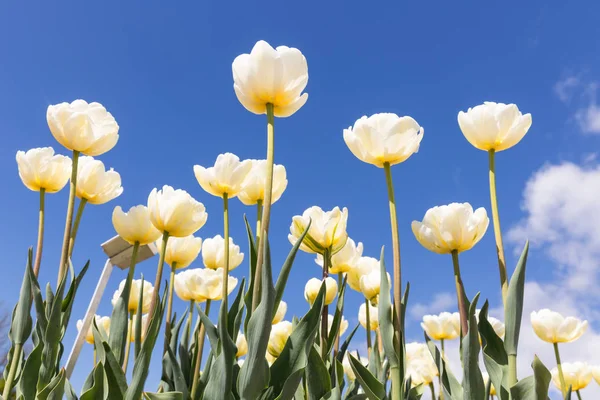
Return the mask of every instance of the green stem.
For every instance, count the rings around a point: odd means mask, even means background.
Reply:
[[[168,292],[167,307],[167,311],[165,328],[165,332],[164,349],[163,354],[165,354],[170,343],[171,337],[171,324],[172,306],[173,300],[174,284],[176,267],[176,263],[173,262],[170,269],[169,288]]]
[[[518,381],[517,376],[517,355],[515,354],[509,354],[508,357],[508,381],[509,387],[510,387],[514,386],[517,382]]]
[[[257,209],[256,226],[256,242],[257,244],[260,240],[261,235],[261,226],[263,211],[263,202],[262,200],[258,200],[256,205]]]
[[[70,241],[72,224],[73,220],[74,206],[76,194],[77,176],[79,153],[78,151],[73,151],[72,160],[72,170],[71,174],[69,198],[68,203],[63,240],[57,283],[57,287],[59,286],[65,275],[67,270],[69,243]]]
[[[328,306],[325,302],[322,310],[321,321],[321,354],[324,361],[326,361],[328,357],[327,356],[328,324]],[[329,250],[325,250],[323,256],[323,260],[322,277],[324,283],[329,274],[330,256]]]
[[[555,356],[557,364],[558,374],[559,372],[559,378],[561,386],[561,390],[563,397],[566,395],[567,389],[562,368],[562,365],[560,356],[559,352],[558,343],[553,343]]]
[[[193,317],[193,312],[195,304],[195,303],[194,299],[191,299],[190,302],[188,313],[188,319],[186,322],[186,330],[187,334],[186,337],[189,338],[191,334],[191,328]],[[189,340],[188,342],[184,343],[185,348],[188,348],[189,344]]]
[[[191,396],[192,400],[196,398],[197,391],[200,378],[200,368],[201,366],[203,349],[205,337],[205,328],[200,318],[199,319],[199,323],[200,325],[198,330],[197,345],[196,362],[193,376]],[[206,303],[204,312],[206,316],[209,316],[211,300],[207,300]]]
[[[503,303],[506,304],[506,299],[508,288],[508,284],[505,259],[502,236],[499,216],[497,194],[496,188],[495,165],[495,150],[493,149],[488,152],[489,156],[489,178],[490,194],[494,232],[496,243],[501,287]]]
[[[144,329],[147,338],[148,331],[150,324],[149,322],[153,319],[157,307],[164,265],[166,249],[169,236],[169,232],[163,232],[162,241],[162,247],[160,253],[157,269],[152,298],[150,305],[149,318],[147,319],[146,326]]]
[[[401,332],[401,308],[402,286],[401,272],[400,249],[399,233],[395,199],[393,183],[390,164],[386,162],[384,166],[388,195],[389,208],[391,225],[393,252],[393,284],[394,306],[395,317],[394,320],[396,332]],[[395,343],[395,347],[399,349],[399,343]]]
[[[391,399],[401,399],[402,387],[402,378],[400,374],[400,368],[397,366],[393,367],[391,367],[390,372],[391,377],[392,381],[391,389],[392,393]]]
[[[260,278],[262,273],[263,251],[262,238],[264,237],[264,233],[268,233],[269,228],[272,193],[274,158],[274,120],[273,103],[266,104],[267,122],[267,179],[265,193],[264,205],[262,214],[261,231],[257,245],[257,262],[255,270],[252,301],[253,311],[258,306],[260,299],[261,282]]]
[[[366,318],[366,334],[367,344],[368,356],[370,357],[372,346],[371,330],[370,313],[370,307],[369,300],[365,298]]]
[[[343,289],[342,285],[344,280],[343,279],[343,273],[338,273],[338,283],[339,287],[338,296],[337,302],[340,303],[339,302],[344,300],[342,296],[339,295],[341,294]],[[340,331],[338,327],[338,329],[334,344],[334,355],[336,358],[339,351],[340,339]],[[343,304],[341,310],[340,314],[343,316]],[[345,293],[345,290],[342,292]],[[340,322],[341,324],[341,319]]]
[[[126,342],[125,353],[124,357],[123,370],[125,375],[127,372],[129,358],[131,346],[131,337],[133,332],[134,324],[133,326],[135,313],[131,312],[129,314],[128,335]]]
[[[13,355],[6,380],[3,392],[3,399],[9,399],[10,392],[11,392],[16,375],[18,367],[21,362],[22,355],[23,349],[23,345],[17,343],[14,348]]]
[[[84,209],[87,203],[87,199],[81,199],[79,203],[78,209],[75,218],[71,232],[69,243],[68,257],[71,258],[73,251],[76,238]]]
[[[227,299],[228,295],[228,285],[229,263],[229,222],[228,199],[228,193],[223,193],[224,221],[224,266],[222,274],[222,301],[221,305],[224,309],[226,315],[228,308],[228,303]]]
[[[431,396],[432,400],[436,398],[435,393],[434,385],[431,381],[429,384],[429,387],[431,392]]]
[[[438,374],[439,392],[439,400],[443,400],[444,398],[443,390],[442,385],[442,378],[441,374]],[[440,339],[441,347],[441,355],[443,360],[445,360],[445,343],[444,339]],[[434,398],[435,397],[431,398],[434,399]]]
[[[468,330],[468,312],[466,306],[465,300],[466,296],[462,280],[461,275],[457,250],[452,250],[452,256],[457,297],[461,326],[461,337],[463,337],[467,334]]]
[[[45,197],[45,189],[41,187],[40,191],[39,210],[38,235],[35,260],[33,269],[34,275],[37,279],[39,272],[41,261],[43,248],[44,228]]]
[[[582,400],[582,397],[580,393],[580,390],[577,390],[576,392],[578,400]]]

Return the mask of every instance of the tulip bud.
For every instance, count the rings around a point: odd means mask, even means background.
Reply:
[[[238,193],[238,197],[243,204],[248,205],[255,205],[260,201],[264,201],[265,195],[265,189],[267,182],[267,160],[249,160],[253,166],[243,182],[241,191]],[[271,204],[275,203],[281,196],[287,187],[288,182],[286,176],[286,170],[284,166],[275,164],[273,167],[273,172],[272,193]]]
[[[378,304],[378,298],[380,291],[381,277],[381,273],[378,269],[374,269],[367,274],[362,276],[360,279],[360,287],[361,291],[367,300],[368,300],[374,305]],[[387,273],[387,278],[389,283],[391,281],[389,273]]]
[[[71,174],[71,167],[72,163],[70,158],[62,155],[55,155],[53,148],[49,147],[31,149],[26,152],[18,151],[16,155],[16,159],[18,166],[19,175],[22,181],[27,188],[34,191],[39,191],[43,188],[46,193],[55,193],[61,190],[65,186],[69,179]]]
[[[378,311],[378,307],[372,306],[369,302],[369,326],[371,331],[377,330],[379,326]],[[364,302],[359,308],[358,318],[360,323],[363,328],[367,329],[366,306]]]
[[[202,256],[205,267],[212,269],[225,268],[225,259],[224,238],[218,235],[213,238],[208,238],[204,240],[202,247]],[[238,267],[242,262],[245,254],[240,252],[240,247],[234,243],[232,238],[229,236],[229,271],[230,271]]]
[[[143,316],[142,314],[141,325],[141,329],[140,336],[142,343],[145,339],[146,330],[145,327],[146,327],[148,322],[149,314],[144,314]],[[136,319],[138,318],[136,317],[133,322],[133,328],[130,330],[131,334],[130,340],[133,344],[135,342],[135,338],[137,330]]]
[[[281,321],[282,321],[285,316],[287,309],[287,303],[282,300],[279,304],[276,312],[274,317],[272,321],[272,324],[276,324]]]
[[[338,336],[342,336],[346,331],[348,327],[348,322],[344,317],[342,314],[339,326],[338,335]],[[334,315],[329,314],[328,317],[328,336],[330,332],[331,331],[334,318]]]
[[[573,342],[583,335],[587,329],[588,325],[587,321],[582,321],[574,317],[564,317],[558,313],[545,308],[539,311],[531,313],[531,323],[534,331],[538,337],[544,341],[551,343],[560,343]]]
[[[137,313],[141,288],[142,286],[142,279],[137,280],[133,279],[131,283],[128,308],[130,313]],[[151,301],[154,289],[153,285],[150,282],[143,280],[143,296],[142,313],[147,313],[150,309]],[[115,305],[125,287],[126,280],[122,280],[117,291],[115,291],[112,300],[113,307]]]
[[[268,354],[275,358],[279,356],[283,350],[288,339],[292,332],[293,326],[291,322],[287,321],[283,321],[276,324],[272,325],[268,343]]]
[[[354,350],[345,354],[342,363],[343,370],[347,377],[349,381],[354,381],[356,378],[354,371],[351,366],[348,354],[351,354],[355,358],[360,361],[363,366],[368,366],[368,359],[365,357],[359,356],[358,351]]]
[[[240,333],[239,332],[236,339],[236,343],[237,351],[236,356],[237,358],[242,357],[247,354],[248,350],[248,346],[247,341],[244,334]]]
[[[126,214],[119,205],[113,210],[112,221],[114,228],[118,235],[132,245],[137,242],[141,245],[145,245],[153,242],[159,238],[161,234],[150,221],[150,215],[146,206],[140,205],[130,208]]]
[[[311,278],[306,284],[304,293],[306,301],[311,305],[313,304],[320,290],[323,281],[316,278]],[[327,305],[331,304],[334,300],[337,294],[338,286],[336,280],[330,277],[326,277],[325,280],[326,291],[324,300],[324,304]]]
[[[290,229],[289,240],[292,244],[296,243],[308,225],[312,220],[309,230],[302,243],[300,249],[306,252],[311,253],[323,254],[328,250],[332,256],[340,251],[344,246],[348,237],[346,229],[348,214],[347,207],[342,210],[337,207],[330,211],[324,212],[320,207],[314,206],[304,211],[303,216],[294,216]]]
[[[79,198],[87,200],[90,204],[103,204],[119,196],[123,191],[121,184],[121,178],[119,174],[111,168],[106,172],[104,164],[100,161],[88,156],[79,157],[78,167],[76,193]]]
[[[100,317],[99,315],[95,315],[94,318],[98,329],[103,331],[104,335],[108,338],[110,330],[110,317],[106,316]],[[94,344],[93,325],[90,325],[85,337],[85,341],[89,344]],[[78,320],[76,324],[77,330],[80,331],[83,325],[83,320]]]
[[[191,235],[198,230],[206,223],[207,215],[204,205],[194,199],[184,190],[174,190],[171,186],[165,185],[161,190],[153,189],[148,198],[148,207],[150,214],[150,218],[154,226],[161,232],[168,232],[170,236],[179,237],[183,237]]]
[[[165,257],[165,262],[171,266],[175,265],[177,269],[182,269],[190,265],[198,256],[202,247],[202,239],[191,235],[184,237],[176,237],[170,238],[167,242]],[[162,238],[158,238],[156,244],[160,254],[162,251]]]
[[[363,256],[359,258],[354,267],[348,270],[347,275],[347,282],[350,287],[357,292],[361,292],[360,281],[362,277],[367,275],[375,271],[380,272],[380,261],[372,257]]]

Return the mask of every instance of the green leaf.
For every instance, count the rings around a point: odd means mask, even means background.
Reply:
[[[340,347],[340,349],[337,355],[338,362],[342,362],[345,354],[353,337],[358,329],[360,325],[361,324],[357,324],[351,332],[347,336],[345,340]]]
[[[308,387],[308,391],[307,395],[309,400],[319,400],[332,389],[332,385],[328,370],[319,353],[315,346],[312,346],[309,353],[307,366],[305,372],[305,377]]]
[[[31,399],[35,398],[36,392],[36,386],[38,378],[38,374],[41,366],[41,358],[43,350],[43,342],[40,341],[28,356],[25,362],[21,379],[18,384],[18,394],[22,394],[25,399]]]
[[[524,400],[530,400],[547,399],[548,397],[549,386],[552,378],[550,371],[544,366],[537,356],[535,356],[532,366],[534,373],[534,375],[521,380],[510,389],[511,393],[513,399]]]
[[[178,362],[171,348],[167,348],[167,355],[170,359],[172,375],[174,386],[176,392],[171,393],[179,393],[183,398],[188,399],[189,395],[187,383],[184,377]]]
[[[505,309],[505,325],[506,329],[504,345],[508,355],[517,355],[519,336],[522,317],[524,298],[524,292],[526,265],[529,246],[529,242],[526,243],[509,284]]]
[[[341,398],[341,392],[339,387],[334,387],[334,388],[323,396],[320,400],[340,400]]]
[[[445,361],[442,356],[440,351],[426,334],[424,334],[425,340],[436,365],[441,379],[445,397],[446,399],[457,400],[463,400],[463,390],[461,385],[452,373],[447,367]]]
[[[108,390],[109,392],[108,382],[104,373],[104,369],[101,363],[97,363],[93,371],[93,382],[92,386],[81,395],[80,400],[104,400],[108,398]]]
[[[239,323],[236,322],[241,318],[241,314],[244,308],[244,304],[241,301],[243,297],[245,285],[245,277],[240,283],[237,294],[234,300],[231,305],[227,318],[228,318],[227,324],[229,335],[235,343],[239,330]]]
[[[328,335],[327,344],[327,354],[331,353],[338,335],[339,330],[343,315],[344,300],[345,296],[344,297],[346,286],[347,278],[348,277],[344,276],[339,289],[337,299],[336,308],[330,330]]]
[[[355,374],[357,380],[360,382],[361,386],[370,400],[381,400],[386,398],[386,390],[384,385],[358,360],[349,353],[348,358],[350,362],[350,365]]]
[[[380,266],[381,280],[378,310],[379,320],[379,325],[383,344],[384,352],[392,368],[396,367],[400,367],[402,356],[397,353],[394,344],[394,335],[393,312],[390,294],[390,284],[388,280],[384,257],[384,250],[383,246],[381,251]]]
[[[72,280],[71,284],[67,293],[62,303],[62,332],[61,337],[64,337],[64,333],[65,333],[69,323],[73,305],[77,291],[80,285],[82,280],[89,268],[90,261],[88,260],[76,278]]]
[[[143,274],[141,274],[141,281],[139,297],[138,302],[138,306],[136,314],[134,336],[134,353],[136,360],[141,350],[142,340],[141,341],[143,307],[144,285],[145,280]]]
[[[28,271],[31,267],[32,259],[32,249],[29,248],[25,273],[22,283],[18,302],[14,309],[12,317],[12,321],[9,334],[10,339],[13,345],[22,345],[27,341],[32,331],[32,319],[30,313],[32,304],[31,289],[31,282],[28,278]]]
[[[475,315],[477,303],[479,296],[479,292],[474,298],[470,305],[469,310],[468,333],[462,338],[462,357],[464,374],[463,379],[463,384],[464,398],[472,400],[484,400],[485,387],[482,375],[478,365],[480,348],[479,337],[479,333],[477,327],[477,321]]]
[[[244,331],[247,336],[248,330],[248,325],[253,312],[252,299],[253,295],[254,281],[257,259],[257,246],[254,239],[254,235],[245,215],[244,216],[244,220],[247,232],[249,252],[250,253],[248,258],[249,262],[248,289],[244,297],[244,301],[246,310],[244,324]]]
[[[130,270],[125,281],[125,285],[121,291],[116,303],[114,303],[110,321],[109,345],[116,358],[121,364],[124,362],[125,350],[125,346],[130,343],[130,337],[128,337],[129,311],[129,299],[134,270]],[[135,266],[130,266],[130,268],[135,268]],[[137,251],[137,247],[133,249]]]
[[[156,393],[154,393],[144,392],[144,399],[149,400],[184,400],[184,398],[186,398],[183,393],[179,392]]]
[[[65,373],[64,368],[54,377],[46,387],[37,394],[36,400],[62,400],[64,392],[65,377]]]
[[[478,325],[483,347],[483,356],[485,365],[491,381],[496,389],[499,400],[509,400],[508,383],[508,357],[505,351],[503,342],[497,335],[487,318],[488,302],[486,301],[483,306],[479,315],[479,321]]]

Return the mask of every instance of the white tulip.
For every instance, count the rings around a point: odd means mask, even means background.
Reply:
[[[489,102],[468,109],[466,113],[461,111],[458,115],[458,123],[466,139],[476,148],[486,151],[493,150],[497,152],[507,149],[517,144],[525,135],[529,129],[532,123],[531,114],[522,115],[518,108],[515,104],[508,104]]]
[[[272,104],[275,117],[287,117],[293,114],[304,105],[308,98],[308,93],[301,94],[308,82],[308,69],[306,59],[298,49],[281,46],[274,49],[266,42],[261,40],[255,44],[250,54],[243,54],[235,58],[232,67],[235,93],[241,104],[249,111],[256,114],[266,114],[266,104]]]
[[[306,284],[304,294],[306,301],[311,305],[313,304],[317,297],[321,287],[323,280],[315,278],[311,278]],[[325,290],[324,305],[328,305],[332,303],[337,295],[338,287],[336,280],[331,277],[326,277],[324,281],[325,281]]]
[[[331,263],[328,271],[333,274],[342,273],[346,273],[357,267],[358,262],[362,256],[363,250],[363,245],[360,241],[357,246],[351,238],[348,238],[343,248],[331,257]],[[323,267],[323,257],[321,254],[317,254],[315,262],[320,266]]]
[[[344,130],[343,134],[344,140],[351,151],[361,161],[383,168],[385,164],[393,165],[404,162],[413,154],[417,152],[425,130],[412,118],[408,116],[401,117],[392,113],[379,113],[368,117],[364,116],[355,122],[354,126]]]
[[[433,358],[430,353],[426,344],[422,343],[413,342],[406,344],[406,360],[407,368],[406,375],[411,377],[411,384],[414,386],[422,385],[426,386],[432,382],[438,375],[438,371]]]
[[[62,155],[55,155],[53,148],[49,147],[31,149],[26,152],[20,151],[16,152],[16,159],[20,178],[26,187],[33,191],[39,191],[43,188],[46,193],[55,193],[61,190],[69,180],[71,173],[71,167],[72,163],[70,158]]]
[[[248,160],[252,163],[252,167],[242,184],[242,190],[237,194],[241,202],[246,205],[252,205],[256,204],[260,201],[264,201],[265,195],[265,190],[267,183],[267,169],[268,165],[266,160]],[[275,164],[273,167],[273,172],[272,193],[271,204],[275,203],[281,196],[285,190],[288,183],[286,174],[286,170],[284,166]]]
[[[372,306],[369,302],[369,327],[371,331],[377,330],[379,326],[378,307],[376,306]],[[360,304],[358,316],[359,322],[363,328],[367,329],[366,303]]]
[[[106,171],[104,164],[100,161],[88,156],[83,156],[79,158],[78,166],[76,192],[78,198],[84,199],[91,204],[103,204],[121,195],[123,191],[120,174],[112,169]]]
[[[98,329],[103,331],[104,335],[108,338],[110,330],[110,321],[111,323],[110,317],[106,316],[102,317],[98,315],[95,315],[94,318],[96,322]],[[85,336],[85,341],[90,344],[94,344],[93,325],[90,325],[89,329]],[[78,320],[76,324],[77,330],[80,331],[83,326],[83,320]]]
[[[229,199],[236,197],[242,189],[242,184],[253,166],[250,160],[240,161],[239,157],[231,153],[226,153],[218,155],[214,167],[205,168],[199,165],[195,165],[193,169],[196,178],[202,189],[211,194],[218,197],[223,197],[226,193]]]
[[[342,363],[343,369],[349,381],[354,381],[356,378],[354,371],[351,366],[350,361],[348,354],[350,354],[356,359],[360,361],[363,366],[368,366],[368,359],[365,357],[359,356],[358,351],[354,350],[345,354]]]
[[[194,300],[196,302],[203,302],[207,300],[222,300],[222,284],[223,282],[222,269],[215,270],[200,268],[184,270],[175,275],[174,288],[178,297],[184,301]],[[228,294],[232,292],[238,282],[237,278],[228,275]]]
[[[141,329],[140,336],[142,343],[145,339],[146,329],[144,329],[147,325],[148,324],[149,314],[143,314],[141,320]],[[130,342],[134,343],[137,330],[137,315],[133,321],[133,326],[131,330],[130,331],[131,335],[130,336]]]
[[[283,320],[287,311],[287,304],[285,301],[281,300],[279,304],[276,312],[274,317],[271,324],[275,324]]]
[[[531,323],[534,331],[538,337],[544,341],[551,343],[560,343],[573,342],[583,335],[587,329],[588,325],[587,321],[583,321],[574,317],[564,317],[557,312],[552,311],[548,309],[543,309],[539,311],[531,313]]]
[[[343,315],[342,314],[339,326],[339,330],[338,335],[341,336],[346,332],[349,325],[348,321],[345,319]],[[328,317],[328,334],[329,334],[332,328],[333,321],[334,319],[334,315],[329,314]]]
[[[566,388],[571,387],[572,392],[575,392],[585,388],[591,382],[593,374],[591,369],[587,363],[580,362],[568,363],[566,362],[561,364],[565,382]],[[551,370],[553,384],[559,389],[561,391],[561,385],[558,368],[556,367]]]
[[[372,257],[362,256],[358,260],[353,268],[349,269],[347,273],[347,282],[350,287],[357,292],[361,292],[360,281],[362,277],[367,275],[375,271],[380,272],[380,261]]]
[[[101,104],[95,102],[89,103],[83,100],[76,100],[71,103],[62,103],[55,105],[50,105],[47,110],[47,120],[51,133],[59,143],[68,149],[92,156],[100,155],[112,149],[118,141],[118,136],[119,127],[114,118]]]
[[[459,313],[442,312],[440,315],[425,315],[421,324],[422,328],[429,337],[434,340],[449,340],[456,339],[460,333],[460,320]]]
[[[305,252],[322,254],[327,250],[333,255],[340,251],[344,246],[348,237],[346,229],[348,214],[347,207],[341,210],[337,207],[330,211],[324,212],[319,206],[313,206],[304,211],[303,216],[294,216],[290,229],[289,240],[292,244],[296,243],[310,222],[311,222],[310,228],[299,248]]]
[[[136,314],[138,309],[139,299],[142,286],[142,280],[133,279],[131,283],[128,308],[129,312]],[[144,279],[143,284],[142,313],[147,313],[150,309],[151,302],[154,289],[153,285]],[[116,290],[113,296],[112,301],[113,306],[115,305],[125,287],[126,280],[125,279],[120,282],[118,290]]]
[[[242,357],[247,354],[248,350],[248,346],[247,341],[244,334],[240,333],[239,332],[236,339],[236,343],[237,351],[236,356],[237,358]]]
[[[150,221],[150,215],[146,206],[142,205],[138,205],[130,208],[128,212],[124,212],[120,206],[115,207],[112,216],[112,222],[115,229],[119,236],[131,244],[135,244],[137,242],[141,245],[145,245],[153,242],[159,238],[161,234]]]
[[[202,245],[202,256],[204,265],[208,268],[212,269],[225,268],[225,251],[224,246],[225,242],[223,236],[217,235],[214,237],[205,239]],[[232,238],[229,236],[229,271],[230,271],[238,267],[242,262],[245,254],[240,252],[240,247],[234,243]]]
[[[165,185],[161,190],[153,189],[148,198],[148,208],[150,212],[150,218],[154,226],[161,232],[168,232],[169,236],[182,237],[189,236],[201,228],[206,222],[208,216],[206,212],[203,204],[195,200],[185,191],[180,189],[174,190],[171,186]]]
[[[184,237],[176,237],[170,238],[167,243],[164,261],[171,266],[175,265],[177,269],[181,269],[190,265],[199,255],[202,247],[202,239],[191,235]],[[162,254],[163,241],[160,237],[156,243],[159,253]]]
[[[287,341],[292,332],[293,326],[291,322],[287,321],[282,321],[278,323],[273,325],[272,326],[268,343],[268,354],[274,357],[279,357],[284,348]]]
[[[360,289],[366,299],[370,301],[374,305],[378,303],[378,297],[380,292],[381,278],[381,273],[379,269],[374,269],[367,274],[361,277],[359,283]],[[389,273],[385,273],[387,274],[388,283],[391,281]]]

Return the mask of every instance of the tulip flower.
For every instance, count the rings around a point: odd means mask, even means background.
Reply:
[[[79,198],[92,204],[103,204],[119,196],[123,191],[121,184],[121,178],[118,172],[111,169],[107,171],[104,165],[101,161],[95,159],[92,157],[84,156],[79,158],[78,167],[78,183],[76,193]]]
[[[39,210],[38,235],[35,259],[33,269],[35,277],[38,277],[40,267],[43,247],[45,208],[45,193],[57,193],[65,186],[72,172],[72,160],[68,157],[54,154],[54,150],[51,147],[30,149],[26,152],[18,151],[16,155],[16,159],[20,178],[26,187],[31,190],[39,192]]]
[[[272,324],[277,324],[277,323],[282,321],[287,311],[287,304],[286,302],[282,300],[279,304],[276,312],[274,318],[273,316]]]
[[[331,260],[329,268],[329,273],[336,274],[343,273],[347,273],[356,268],[363,252],[363,245],[360,241],[358,245],[350,238],[348,238],[343,248],[335,254],[331,256]],[[323,256],[318,253],[315,261],[319,266],[323,267]]]
[[[265,357],[267,362],[269,366],[270,367],[271,367],[273,363],[277,360],[277,357],[273,356],[267,351]]]
[[[358,318],[360,323],[363,328],[367,329],[367,326],[369,326],[369,330],[373,331],[377,330],[379,326],[378,311],[378,307],[370,305],[370,303],[362,303],[359,308]],[[370,322],[367,324],[367,320]],[[367,336],[370,337],[370,335]]]
[[[411,383],[413,387],[420,385],[426,386],[430,385],[432,386],[433,381],[438,375],[438,371],[433,358],[430,353],[426,344],[422,343],[413,342],[411,343],[407,343],[405,347],[407,368],[406,375],[411,378]],[[435,394],[432,392],[432,398],[435,398]]]
[[[95,315],[94,318],[98,329],[103,331],[104,335],[108,338],[110,330],[110,325],[111,319],[107,316],[103,316]],[[86,342],[93,345],[94,343],[93,328],[91,325],[86,334],[85,339]],[[83,325],[83,320],[78,320],[76,324],[77,330],[80,331]]]
[[[440,315],[425,315],[421,324],[422,328],[431,339],[440,341],[456,339],[460,333],[460,320],[459,313],[442,312]]]
[[[352,268],[347,271],[347,282],[350,287],[357,292],[361,292],[360,283],[360,279],[365,276],[375,271],[380,271],[380,261],[372,257],[365,256],[361,256]]]
[[[548,309],[543,309],[536,312],[532,312],[530,316],[532,327],[537,336],[542,340],[553,344],[554,348],[555,356],[557,363],[557,369],[561,385],[563,396],[568,389],[562,369],[558,343],[566,343],[575,341],[583,335],[587,329],[588,321],[583,321],[574,317],[563,317],[560,313],[552,311]]]
[[[347,320],[345,319],[343,315],[342,314],[339,326],[338,335],[338,336],[342,336],[347,330],[348,326],[349,325]],[[328,328],[327,330],[328,334],[329,334],[332,328],[333,321],[334,319],[334,315],[330,314],[328,314],[327,323]]]
[[[236,340],[236,345],[237,351],[236,356],[237,358],[242,357],[247,354],[248,350],[248,345],[244,334],[240,333],[238,333]]]
[[[225,268],[225,239],[219,235],[214,236],[216,237],[205,239],[202,245],[202,256],[205,267],[212,269]],[[228,266],[230,271],[238,267],[242,262],[245,254],[240,252],[240,247],[234,243],[233,239],[229,236],[229,261]]]
[[[237,156],[231,153],[225,153],[218,156],[214,166],[207,168],[197,165],[194,166],[194,173],[202,189],[211,194],[218,197],[222,197],[225,195],[230,199],[236,197],[242,189],[242,184],[252,167],[252,162],[248,160],[241,161]]]
[[[591,382],[593,374],[591,369],[587,363],[579,362],[572,363],[562,363],[562,374],[564,377],[564,387],[571,387],[572,392],[578,392],[583,389]],[[553,383],[557,389],[561,390],[562,386],[561,374],[559,368],[555,367],[551,371]],[[580,400],[581,398],[579,393],[577,393]]]
[[[506,104],[490,102],[468,109],[466,113],[462,111],[458,113],[458,123],[464,136],[474,147],[488,152],[489,164],[489,183],[493,222],[496,245],[503,302],[506,302],[508,284],[504,251],[500,223],[496,188],[495,167],[495,153],[509,148],[517,144],[526,134],[533,122],[530,114],[522,115],[518,108],[515,104]]]
[[[323,279],[325,280],[320,280],[316,278],[312,278],[306,283],[305,288],[304,295],[307,302],[311,305],[313,304],[319,292],[323,282],[325,282],[325,293],[324,304],[327,305],[331,304],[334,300],[337,294],[338,289],[338,285],[334,278],[328,277]]]
[[[459,310],[461,321],[461,332],[463,336],[467,333],[468,328],[466,304],[463,302],[466,297],[461,277],[458,257],[458,253],[471,249],[483,236],[487,229],[489,222],[485,208],[480,208],[473,212],[472,206],[468,203],[451,203],[451,204],[431,208],[426,213],[422,222],[412,221],[412,230],[419,243],[432,252],[452,255]]]
[[[270,355],[274,357],[279,357],[284,348],[287,341],[292,332],[293,326],[291,322],[287,321],[283,321],[276,324],[272,325],[268,343],[267,350]]]
[[[142,279],[137,280],[132,280],[129,297],[128,309],[131,314],[137,314],[139,300],[142,284]],[[153,285],[150,282],[143,280],[143,287],[142,312],[144,314],[150,310],[150,304],[154,289]],[[113,307],[115,305],[125,287],[126,280],[122,280],[119,285],[119,289],[115,291],[112,300]]]
[[[175,292],[180,299],[184,301],[188,301],[193,300],[199,303],[208,300],[214,301],[221,300],[222,292],[222,271],[219,269],[215,270],[199,268],[182,271],[175,275],[174,284],[174,288]],[[231,293],[236,286],[238,281],[236,277],[228,276],[228,292]]]
[[[238,194],[238,197],[243,204],[248,205],[263,204],[265,197],[265,189],[267,181],[267,169],[268,165],[266,160],[248,160],[251,164],[251,169],[242,183],[241,190]],[[286,188],[288,183],[285,166],[281,165],[274,165],[273,174],[273,182],[271,204],[279,200]]]
[[[341,250],[344,246],[348,237],[346,229],[348,214],[347,207],[341,210],[337,207],[330,211],[325,212],[319,206],[313,206],[304,211],[303,216],[294,216],[290,229],[289,240],[292,244],[296,243],[310,222],[311,224],[309,230],[302,243],[300,249],[308,253],[315,253],[323,255],[327,252],[332,256]]]
[[[145,245],[155,241],[162,235],[150,221],[150,215],[147,207],[143,205],[139,205],[130,208],[128,212],[124,212],[120,206],[115,207],[112,216],[112,223],[118,235],[130,244],[135,245],[136,241],[140,245]]]
[[[342,362],[343,369],[345,374],[349,381],[354,381],[356,378],[354,371],[351,366],[348,354],[352,355],[356,359],[360,361],[363,366],[368,366],[368,358],[359,356],[358,351],[354,350],[349,352],[344,355]]]
[[[140,333],[142,343],[145,339],[145,331],[143,328],[146,324],[148,321],[149,314],[143,314],[141,317],[141,322],[142,330],[141,328]],[[130,329],[131,336],[130,334],[130,342],[133,343],[135,342],[135,338],[137,331],[137,326],[134,322],[133,327],[133,328]]]
[[[599,384],[600,384],[600,366],[593,366],[595,367],[591,367],[594,380]]]
[[[381,273],[378,269],[374,269],[367,274],[362,276],[360,279],[360,288],[362,293],[365,297],[365,299],[370,301],[374,305],[378,304],[378,297],[380,292],[381,278]],[[388,281],[390,281],[390,277],[388,272],[387,277]]]
[[[180,189],[176,190],[166,184],[161,190],[153,189],[148,198],[148,208],[150,212],[150,218],[154,226],[162,233],[168,233],[169,236],[180,237],[188,236],[194,233],[198,230],[206,223],[207,215],[204,205],[194,199],[185,191]]]
[[[490,390],[489,394],[492,396],[496,396],[497,394],[496,390],[493,384],[490,383],[490,378],[488,373],[484,371],[481,371],[484,382],[484,384],[487,388],[488,384],[490,385]]]

